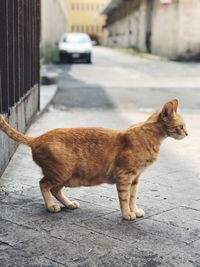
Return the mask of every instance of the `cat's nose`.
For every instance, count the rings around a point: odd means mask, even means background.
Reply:
[[[188,136],[188,133],[185,129],[185,135]]]

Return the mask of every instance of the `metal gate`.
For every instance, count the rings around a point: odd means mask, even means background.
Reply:
[[[39,83],[39,53],[40,31],[40,0],[1,0],[0,3],[0,113],[9,113],[9,108],[13,106],[29,93],[29,90],[35,85]]]

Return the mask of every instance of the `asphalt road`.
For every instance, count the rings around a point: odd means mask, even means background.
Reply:
[[[141,56],[134,57],[114,51],[110,49],[98,47],[94,47],[93,60],[93,64],[82,64],[78,63],[70,65],[60,65],[59,67],[62,72],[59,81],[59,90],[54,102],[56,106],[64,106],[68,108],[76,107],[77,108],[112,108],[116,107],[121,109],[136,110],[145,110],[157,108],[165,102],[173,98],[178,98],[180,102],[180,108],[185,111],[190,112],[197,112],[200,108],[199,86],[200,82],[200,64],[194,63],[180,63],[163,60],[153,57],[149,59]]]

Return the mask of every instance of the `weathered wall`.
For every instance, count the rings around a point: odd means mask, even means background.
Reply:
[[[186,58],[195,57],[196,55],[200,55],[200,1],[198,0],[181,0],[179,3],[179,22],[178,41],[177,56]]]
[[[67,8],[66,0],[42,0],[41,3],[41,19],[42,17],[41,24],[41,41],[42,47],[47,46],[55,47],[60,39],[61,35],[66,32],[67,22],[66,18]]]
[[[181,58],[192,58],[200,54],[200,36],[199,32],[200,22],[200,0],[195,0],[187,1],[189,0],[172,1],[172,4],[168,6],[161,6],[159,0],[154,0],[153,12],[152,17],[152,53],[159,55],[165,56],[172,59]]]
[[[141,51],[145,51],[146,47],[145,46],[145,35],[146,29],[145,31],[146,23],[146,2],[141,0],[141,4],[137,6],[138,7],[134,10],[128,15],[120,19],[109,25],[108,24],[107,31],[108,29],[108,34],[105,41],[105,45],[111,46],[126,47],[132,47],[140,49]]]
[[[146,51],[146,13],[147,5],[145,0],[142,0],[141,3],[139,11],[139,25],[138,34],[139,32],[138,39],[137,48],[141,51]]]
[[[167,57],[172,58],[176,57],[177,53],[177,47],[178,29],[179,25],[178,20],[179,11],[178,13],[178,2],[174,1],[171,5],[167,6],[161,6],[160,1],[161,0],[154,0],[153,4],[152,19],[152,26],[151,45],[152,53],[158,55],[166,56]]]
[[[39,86],[35,85],[21,101],[17,103],[14,107],[10,108],[10,112],[8,122],[11,126],[20,131],[23,132],[29,127],[38,110],[38,102]],[[0,176],[1,176],[6,167],[10,160],[16,149],[18,144],[14,141],[10,139],[7,135],[0,131]]]
[[[153,4],[151,18],[152,23],[151,28],[151,52],[154,54],[164,56],[171,59],[182,58],[193,58],[197,57],[200,58],[200,36],[199,32],[200,22],[200,0],[172,0],[171,4],[167,6],[162,6],[159,0],[153,0]],[[147,0],[145,0],[140,2],[140,6],[135,8],[131,14],[123,17],[113,23],[108,25],[108,35],[105,44],[110,46],[129,47],[135,47],[142,51],[146,50],[147,15]],[[120,13],[120,6],[119,11]]]

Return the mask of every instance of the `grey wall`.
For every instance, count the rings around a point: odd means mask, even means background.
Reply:
[[[38,105],[39,87],[40,86],[36,85],[28,92],[28,94],[23,97],[15,106],[10,109],[10,113],[8,117],[7,118],[8,123],[14,128],[20,130],[18,131],[24,132],[30,125],[38,111]],[[6,167],[15,151],[18,145],[15,141],[11,140],[7,135],[0,130],[0,176],[1,176]]]
[[[200,18],[200,0],[172,0],[172,3],[168,6],[162,6],[159,0],[153,0],[151,36],[151,50],[153,54],[160,55],[172,59],[182,58],[185,59],[200,57],[200,36],[199,32]],[[145,37],[147,28],[146,23],[147,0],[143,1],[141,0],[140,7],[135,9],[129,16],[122,17],[117,21],[107,27],[108,32],[105,44],[109,46],[130,47],[134,47],[142,51],[146,51]],[[128,28],[132,28],[132,33],[130,36]]]
[[[64,9],[66,9],[66,5],[62,4],[62,0],[42,0],[41,3],[42,4],[41,9],[41,43],[42,47],[48,46],[52,47],[56,47],[58,42],[59,42],[61,35],[66,32],[67,26],[67,21],[66,14],[67,10]]]

